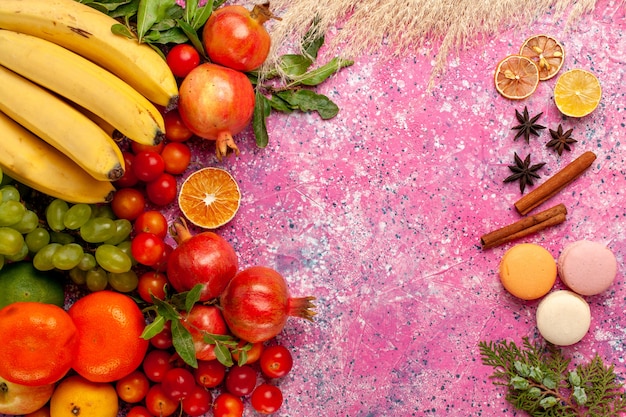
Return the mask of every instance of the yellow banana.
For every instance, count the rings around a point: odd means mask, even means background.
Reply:
[[[113,74],[83,57],[56,44],[40,38],[7,30],[0,29],[0,64],[10,69],[26,78],[51,90],[85,108],[108,122],[131,140],[148,145],[159,143],[163,138],[164,126],[162,114],[152,103],[122,80]]]
[[[73,160],[97,180],[112,181],[120,178],[124,172],[124,159],[119,147],[107,133],[80,112],[55,95],[4,67],[0,65],[0,110],[8,116],[41,138]]]
[[[111,182],[96,180],[70,159],[58,150],[34,135],[2,112],[0,112],[0,165],[4,173],[16,180],[40,192],[74,203],[101,203],[111,201],[115,191]]]
[[[90,7],[73,0],[1,0],[0,5],[0,28],[26,33],[51,41],[82,55],[113,72],[154,103],[164,106],[171,106],[176,102],[178,91],[176,80],[163,58],[148,45],[138,43],[137,39],[131,39],[112,33],[111,26],[119,22],[105,14]]]

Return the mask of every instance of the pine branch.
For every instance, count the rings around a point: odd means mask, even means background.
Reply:
[[[610,417],[626,410],[626,397],[612,365],[607,367],[597,354],[590,362],[571,369],[570,365],[571,359],[564,356],[559,348],[550,344],[532,343],[526,336],[520,348],[513,342],[501,341],[479,342],[479,348],[483,364],[495,369],[490,377],[495,385],[507,387],[506,398],[516,409],[524,411],[534,417]]]

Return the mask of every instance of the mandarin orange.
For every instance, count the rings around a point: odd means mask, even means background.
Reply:
[[[33,386],[49,384],[59,381],[71,369],[71,365],[77,349],[77,329],[67,312],[56,305],[37,302],[15,302],[5,307],[0,310],[0,334],[3,340],[0,346],[0,376],[11,382],[29,386]]]
[[[140,337],[145,327],[145,319],[137,304],[128,296],[117,292],[105,290],[91,293],[77,300],[70,308],[68,312],[75,324],[79,335],[77,351],[72,364],[73,369],[82,376],[92,382],[110,382],[115,381],[131,373],[141,364],[150,342]]]

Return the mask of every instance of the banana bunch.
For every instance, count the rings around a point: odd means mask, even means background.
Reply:
[[[176,103],[178,92],[176,81],[164,59],[149,46],[113,33],[110,29],[117,21],[103,13],[73,0],[1,0],[0,5],[0,128],[0,166],[12,177],[40,191],[70,202],[105,202],[111,199],[114,189],[111,183],[124,174],[124,160],[116,139],[122,136],[142,144],[150,145],[157,144],[164,138],[164,120],[157,106],[169,107]]]

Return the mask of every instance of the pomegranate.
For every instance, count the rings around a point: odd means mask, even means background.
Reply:
[[[315,313],[312,309],[314,297],[291,298],[288,291],[286,279],[276,271],[266,266],[254,266],[239,272],[230,282],[220,297],[220,304],[224,318],[230,330],[235,336],[252,343],[267,341],[282,331],[289,316],[299,317],[311,320]]]
[[[255,100],[255,93],[252,84],[244,73],[212,63],[204,63],[193,69],[184,79],[179,89],[179,113],[186,126],[196,135],[204,139],[216,141],[216,154],[219,161],[231,150],[239,155],[239,150],[232,137],[242,131],[249,125],[253,115]]]
[[[175,290],[179,292],[191,290],[197,284],[203,285],[199,301],[206,301],[218,297],[238,270],[238,259],[234,249],[225,239],[212,232],[202,232],[193,236],[184,222],[175,222],[173,226],[175,230],[175,239],[178,245],[169,256],[167,264],[167,276],[170,283]]]
[[[216,306],[211,306],[200,304],[196,304],[187,314],[183,314],[184,319],[181,324],[190,331],[192,336],[197,360],[211,360],[216,359],[214,344],[207,343],[204,339],[204,334],[223,335],[228,334],[228,329],[220,311]]]
[[[203,43],[209,57],[212,62],[237,70],[245,72],[256,69],[262,65],[268,56],[271,44],[271,38],[263,24],[271,18],[279,19],[270,12],[269,3],[255,5],[251,12],[243,6],[235,5],[224,6],[215,11],[208,20],[203,30],[202,37]]]

